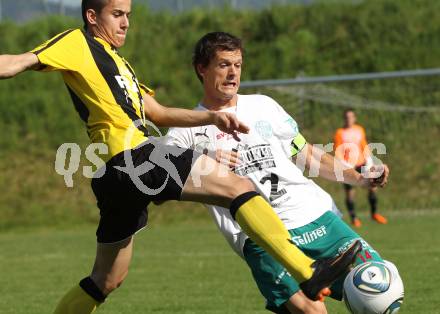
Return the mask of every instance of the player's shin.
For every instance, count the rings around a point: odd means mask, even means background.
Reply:
[[[77,285],[74,287],[62,298],[54,312],[54,314],[89,314],[94,313],[97,308],[105,299],[105,297],[91,279],[88,277],[82,280],[79,285]]]
[[[314,261],[302,253],[291,241],[291,237],[283,224],[270,205],[256,192],[248,192],[239,196],[231,202],[230,210],[232,215],[249,237],[285,266],[291,275],[300,282],[302,282],[312,277],[313,271],[311,265]]]

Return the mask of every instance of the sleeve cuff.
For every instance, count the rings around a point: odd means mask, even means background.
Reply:
[[[139,85],[142,90],[149,95],[153,97],[155,96],[155,94],[154,90],[141,83]]]

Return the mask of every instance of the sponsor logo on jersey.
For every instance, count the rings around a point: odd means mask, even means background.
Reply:
[[[293,132],[293,133],[294,138],[299,132],[298,126],[296,122],[293,118],[289,117],[285,122],[291,127]]]
[[[231,134],[226,133],[222,132],[216,135],[216,139],[219,140],[225,137],[226,137],[226,140],[229,140],[234,139],[235,140],[233,135]],[[237,135],[241,134],[239,133],[241,132],[237,132]]]
[[[292,237],[292,240],[295,245],[300,246],[298,245],[303,245],[311,243],[327,234],[326,228],[324,225],[309,232],[306,232],[301,235]]]
[[[261,144],[252,146],[237,144],[237,150],[239,151],[242,164],[235,169],[235,173],[239,175],[244,176],[250,173],[264,169],[276,167],[276,165],[273,154],[271,148],[269,144]]]
[[[115,78],[118,83],[118,84],[120,87],[121,88],[134,93],[138,93],[139,92],[137,79],[134,76],[132,80],[128,79],[129,76],[127,74],[126,76],[116,75]]]
[[[272,137],[273,133],[273,130],[271,125],[268,121],[262,120],[260,120],[255,123],[254,127],[257,132],[262,138],[266,140]]]
[[[143,99],[139,90],[138,85],[139,84],[136,77],[131,75],[128,71],[123,71],[122,75],[118,75],[114,76],[119,86],[123,91],[126,99],[126,103],[130,105],[132,104],[136,104],[136,101],[133,101],[133,99],[137,99],[139,96],[139,102],[137,105],[139,108],[140,112],[143,117]]]

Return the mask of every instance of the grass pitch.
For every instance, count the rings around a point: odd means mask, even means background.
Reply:
[[[140,233],[136,238],[134,259],[129,276],[121,288],[110,297],[97,313],[134,313],[264,313],[264,302],[251,278],[248,268],[229,248],[210,220],[193,222],[162,224],[151,223],[152,227]],[[62,229],[12,230],[0,234],[0,314],[50,313],[63,293],[90,272],[95,250],[94,225]],[[440,219],[440,210],[389,212],[390,223],[387,227],[373,224],[364,217],[364,225],[360,232],[387,259],[391,260],[398,266],[405,285],[405,300],[401,313],[439,313],[439,289],[440,238],[438,234]],[[346,313],[343,303],[327,301],[329,313]]]

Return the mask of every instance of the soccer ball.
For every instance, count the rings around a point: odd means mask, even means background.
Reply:
[[[352,269],[344,280],[343,291],[343,297],[346,305],[349,311],[354,314],[394,314],[398,312],[403,301],[404,293],[403,283],[400,277],[397,269],[394,264],[387,261],[381,262],[373,261],[358,265]]]

